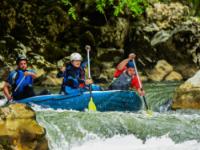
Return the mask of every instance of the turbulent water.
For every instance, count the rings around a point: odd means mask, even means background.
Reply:
[[[153,113],[151,114],[143,110],[137,113],[123,112],[82,112],[61,110],[41,109],[37,107],[33,108],[37,111],[37,119],[41,125],[46,128],[49,145],[51,150],[98,150],[102,149],[107,150],[155,150],[196,150],[200,150],[200,111],[188,110],[170,111],[166,111],[169,107],[174,90],[180,83],[150,83],[145,84],[146,96],[149,105]]]

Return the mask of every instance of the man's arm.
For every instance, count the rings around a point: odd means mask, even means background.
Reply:
[[[24,76],[28,76],[28,75],[32,76],[33,79],[37,78],[37,74],[34,72],[30,71],[26,71],[25,73],[24,71]]]
[[[125,66],[126,66],[129,61],[135,59],[136,55],[134,53],[130,53],[128,57],[128,58],[125,59],[118,64],[117,69],[119,70],[123,70]]]
[[[145,91],[141,88],[138,88],[137,91],[140,96],[144,96],[145,95]]]
[[[9,90],[10,86],[11,85],[7,82],[6,81],[3,87],[3,90],[4,94],[8,100],[12,100],[13,99],[12,96],[11,97]]]
[[[142,86],[138,83],[142,81],[137,77],[139,76],[134,76],[136,77],[132,78],[131,84],[131,88],[135,88],[138,93],[140,96],[144,96],[145,94],[144,88],[143,90],[142,87],[139,86]],[[139,80],[140,80],[140,81],[139,82]]]

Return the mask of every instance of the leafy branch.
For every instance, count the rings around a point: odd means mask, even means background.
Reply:
[[[68,7],[68,8],[67,12],[70,17],[72,17],[73,20],[76,20],[77,18],[76,9],[75,8],[70,1],[71,0],[60,0],[64,5]]]
[[[127,12],[133,16],[139,15],[143,13],[145,9],[148,5],[148,0],[95,0],[96,6],[97,11],[105,15],[105,13],[106,9],[111,8],[111,12],[113,9],[113,12],[112,12],[114,16],[119,16],[121,14],[126,14]],[[73,6],[71,2],[73,0],[60,0],[66,7],[67,5],[68,10],[67,11],[68,15],[72,17],[75,21],[77,19],[77,15],[75,7]]]
[[[99,13],[105,14],[105,11],[107,7],[112,7],[113,9],[113,15],[115,16],[119,16],[121,14],[125,14],[125,11],[128,10],[133,16],[142,14],[147,6],[148,6],[148,4],[147,0],[96,0],[96,7],[97,11],[101,12]]]

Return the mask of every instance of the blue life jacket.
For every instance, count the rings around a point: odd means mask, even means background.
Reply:
[[[12,71],[9,75],[7,79],[7,81],[12,87],[12,91],[13,97],[15,97],[19,95],[24,92],[25,87],[30,86],[28,87],[32,87],[33,83],[33,79],[32,76],[26,76],[22,83],[20,85],[18,89],[17,90],[16,92],[15,90],[16,88],[20,82],[23,78],[24,77],[24,73],[25,71],[34,72],[31,70],[14,70],[16,71]]]
[[[64,73],[64,81],[63,79],[64,85],[62,86],[68,86],[72,88],[79,88],[80,83],[81,84],[84,84],[85,82],[85,73],[84,69],[82,65],[78,68],[76,68],[70,63],[66,65],[66,69]]]
[[[80,94],[82,92],[90,90],[88,85],[85,85],[85,72],[84,68],[85,68],[87,63],[85,62],[83,62],[79,68],[75,68],[71,63],[69,63],[66,65],[66,69],[64,73],[64,77],[63,81],[62,90],[65,94],[69,94],[73,95]],[[102,90],[100,86],[92,84],[92,90],[96,90],[97,91]],[[83,86],[80,86],[81,85]]]
[[[128,90],[130,86],[132,78],[132,77],[128,75],[126,71],[124,71],[118,78],[114,79],[109,87],[110,90]]]

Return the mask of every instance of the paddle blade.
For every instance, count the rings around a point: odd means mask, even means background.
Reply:
[[[93,101],[93,98],[91,97],[88,105],[88,109],[91,111],[96,111],[96,106]]]
[[[149,117],[152,117],[153,115],[153,111],[149,110],[146,111],[146,112]]]

